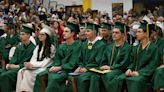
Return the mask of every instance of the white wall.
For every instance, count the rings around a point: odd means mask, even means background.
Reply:
[[[123,10],[126,11],[130,11],[128,10],[132,9],[133,5],[131,4],[133,4],[132,0],[92,0],[92,9],[96,9],[102,11],[108,12],[110,17],[112,16],[112,3],[123,3]]]
[[[82,5],[82,0],[50,0],[51,1],[57,1],[58,3],[58,4],[71,5],[74,3],[77,5]],[[49,1],[47,0],[45,0],[47,1]]]
[[[123,7],[124,11],[128,11],[133,7],[132,3],[133,4],[132,0],[92,0],[91,9],[103,11],[105,11],[109,13],[110,17],[112,16],[112,3],[123,3],[124,4]],[[74,3],[77,5],[82,5],[83,0],[50,0],[51,1],[57,1],[59,5],[60,4],[64,4],[65,6],[72,5]],[[44,5],[46,5],[46,8],[49,0],[44,0]]]
[[[111,4],[110,6],[111,0],[92,0],[92,5],[91,6],[93,7],[90,7],[94,10],[97,10],[109,12],[111,11],[110,8]]]

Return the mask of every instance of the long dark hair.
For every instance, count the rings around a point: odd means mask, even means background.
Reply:
[[[41,61],[45,58],[50,58],[51,51],[51,47],[52,43],[50,37],[46,32],[45,35],[46,33],[46,38],[45,45],[43,51],[42,56],[43,57],[39,58],[40,56],[39,55],[41,54],[39,54],[43,45],[42,42],[39,42],[39,46],[37,58],[37,61]]]

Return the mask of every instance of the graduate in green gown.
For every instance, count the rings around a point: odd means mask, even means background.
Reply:
[[[75,73],[81,73],[80,75],[75,77],[76,81],[77,87],[78,92],[96,92],[100,91],[97,89],[99,89],[98,85],[99,81],[99,76],[96,76],[97,74],[93,72],[88,71],[88,69],[93,68],[98,68],[100,65],[101,60],[103,52],[104,52],[105,45],[103,41],[99,40],[99,39],[96,34],[97,34],[99,26],[95,24],[91,23],[87,23],[86,30],[86,35],[87,41],[82,44],[81,49],[81,53],[79,58],[78,67],[74,72]],[[70,83],[70,80],[69,81]]]
[[[78,40],[77,41],[81,44],[83,44],[86,40],[86,33],[85,35],[86,29],[86,23],[80,23],[80,31],[78,36]]]
[[[148,90],[148,83],[150,82],[154,72],[158,65],[159,55],[158,49],[153,43],[149,41],[149,33],[148,24],[144,22],[141,22],[141,24],[139,28],[137,29],[136,33],[136,37],[140,42],[140,44],[132,48],[132,55],[131,63],[128,67],[128,69],[125,73],[124,77],[126,81],[128,92],[147,92]],[[120,82],[123,78],[123,74],[120,78],[118,78]]]
[[[116,82],[116,78],[114,78],[125,72],[130,61],[131,46],[124,40],[125,34],[126,36],[126,34],[125,30],[126,32],[125,25],[123,23],[117,22],[116,21],[113,31],[112,37],[114,41],[111,45],[109,45],[105,51],[105,52],[102,59],[102,66],[99,68],[102,70],[112,70],[112,71],[101,76],[101,79],[105,89],[105,92],[118,92],[118,82]]]
[[[11,47],[16,46],[19,42],[19,38],[18,40],[19,36],[15,30],[15,28],[14,24],[7,23],[3,23],[5,24],[3,27],[3,28],[5,32],[5,36],[4,34],[1,38],[3,39],[1,39],[2,43],[2,46],[1,47],[5,48],[3,49],[3,53],[2,58],[4,59],[5,63],[8,63],[9,61],[8,57],[9,59],[8,55],[9,57],[9,52],[11,48]]]
[[[160,55],[159,59],[160,57],[159,65],[162,65],[160,67],[156,69],[156,71],[154,75],[154,90],[157,90],[161,88],[164,88],[164,40],[161,36],[160,38],[159,32],[162,31],[160,27],[155,25],[156,24],[152,24],[151,26],[152,30],[150,37],[150,40],[157,46],[159,51],[159,57]]]
[[[13,24],[8,31],[6,38],[7,43],[6,41],[6,47],[7,49],[17,45],[19,42],[19,36],[15,29],[15,25]]]
[[[5,60],[7,60],[7,58],[6,55],[7,57],[5,50],[5,44],[6,40],[5,42],[5,37],[1,36],[5,34],[4,28],[3,28],[1,29],[0,30],[1,31],[0,38],[0,64],[2,69],[6,68],[5,67]],[[1,68],[0,70],[1,72]]]
[[[1,37],[0,38],[0,45],[1,43],[0,48],[0,59],[1,61],[0,62],[1,68],[5,68],[5,61],[7,57],[4,56],[7,56],[5,50],[5,43],[4,45],[5,41],[5,38]],[[0,68],[0,70],[1,70],[1,69]]]
[[[103,22],[101,25],[101,29],[102,39],[103,42],[108,45],[112,43],[112,26],[114,25],[107,23]]]
[[[160,27],[154,24],[149,24],[149,28],[151,32],[149,33],[151,33],[150,36],[150,40],[158,47],[159,51],[160,55],[159,53],[161,60],[163,58],[164,52],[164,38],[159,35],[162,30]],[[161,64],[164,62],[159,62]]]
[[[6,71],[5,69],[2,73],[1,71],[0,78],[0,92],[13,92],[15,90],[17,77],[17,73],[19,70],[20,69],[24,66],[24,62],[26,62],[30,61],[30,60],[32,56],[34,48],[35,50],[35,45],[31,42],[30,42],[29,38],[32,32],[30,31],[32,30],[24,29],[20,32],[20,37],[22,44],[17,46],[15,52],[13,56],[9,62],[10,63],[6,65]]]
[[[45,91],[46,92],[54,92],[52,91],[60,92],[64,92],[66,87],[66,82],[68,75],[69,72],[73,72],[74,68],[75,70],[75,65],[78,58],[77,58],[80,48],[80,44],[74,40],[73,36],[77,34],[79,31],[79,26],[77,24],[71,23],[68,22],[65,28],[63,33],[64,37],[64,38],[66,41],[66,43],[62,44],[57,48],[56,55],[53,59],[53,62],[52,67],[50,67],[48,74],[48,82],[47,87]],[[35,89],[39,87],[35,87],[34,90],[34,92],[39,92],[41,91],[37,89]],[[37,86],[39,85],[34,85]]]
[[[19,35],[16,31],[15,29],[15,25],[14,24],[10,24],[8,28],[8,30],[7,35],[5,40],[6,40],[5,46],[6,45],[5,47],[6,51],[6,53],[10,53],[9,52],[12,47],[16,47],[18,45],[19,41]],[[6,55],[8,56],[8,54]],[[8,58],[9,57],[7,57],[7,58]]]
[[[60,92],[64,92],[66,87],[66,82],[68,75],[69,72],[73,72],[74,68],[75,70],[75,65],[78,58],[77,58],[80,48],[80,44],[74,40],[73,36],[79,32],[79,26],[76,24],[70,23],[68,22],[64,30],[63,34],[64,38],[66,41],[67,42],[59,46],[59,49],[58,47],[57,52],[55,58],[53,59],[53,63],[51,68],[49,69],[48,78],[48,84],[45,92],[51,92],[55,90],[55,91]]]

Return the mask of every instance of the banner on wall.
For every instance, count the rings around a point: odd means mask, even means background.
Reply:
[[[86,12],[90,7],[91,9],[91,0],[83,0],[83,11]]]

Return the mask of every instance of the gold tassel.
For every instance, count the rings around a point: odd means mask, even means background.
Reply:
[[[149,38],[149,24],[146,25],[146,30],[148,38]]]

